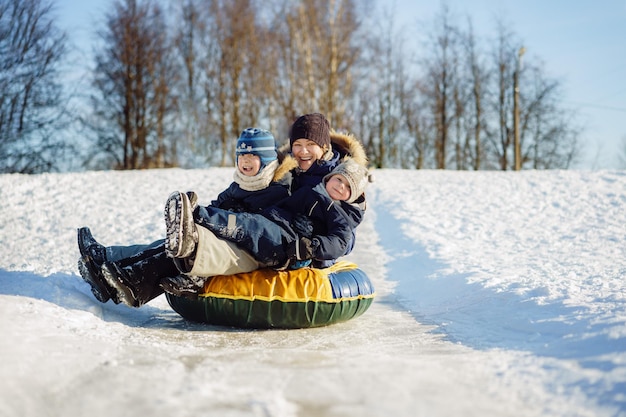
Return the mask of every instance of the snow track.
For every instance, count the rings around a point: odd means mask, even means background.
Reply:
[[[285,331],[249,331],[187,323],[171,310],[162,296],[140,309],[96,302],[76,270],[76,228],[90,225],[95,238],[105,244],[148,243],[164,236],[163,205],[171,191],[197,190],[204,205],[231,181],[232,169],[211,169],[0,176],[0,334],[0,416],[63,416],[353,416],[616,416],[626,414],[626,316],[625,312],[626,238],[626,174],[620,171],[576,172],[471,173],[381,170],[367,193],[369,207],[350,258],[371,277],[379,297],[364,315],[352,321],[323,328]]]

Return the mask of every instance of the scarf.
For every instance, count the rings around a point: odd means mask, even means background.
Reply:
[[[234,180],[240,187],[242,189],[246,191],[258,191],[267,188],[272,180],[273,180],[274,174],[279,164],[277,160],[274,160],[261,169],[255,176],[245,176],[236,168],[234,175]]]

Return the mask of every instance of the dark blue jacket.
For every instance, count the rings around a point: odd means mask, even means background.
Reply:
[[[325,189],[325,184],[321,182],[312,189],[305,187],[301,188],[292,194],[292,196],[265,210],[263,215],[284,227],[292,228],[294,213],[302,214],[310,219],[313,227],[312,238],[317,239],[319,244],[313,256],[313,261],[333,261],[346,253],[353,241],[354,230],[361,223],[364,213],[358,205],[332,200]]]
[[[291,192],[294,193],[299,189],[303,187],[312,188],[321,183],[323,178],[333,170],[336,166],[340,164],[346,153],[333,150],[333,156],[328,160],[319,159],[306,171],[300,171],[297,167],[290,171],[292,177],[291,182]],[[354,229],[343,256],[349,254],[354,248],[356,238]],[[318,260],[313,262],[313,266],[321,268],[331,266],[334,262],[335,257],[333,260],[322,261]]]
[[[232,182],[229,187],[218,195],[217,199],[212,201],[210,205],[216,207],[235,212],[246,212],[257,213],[283,199],[289,196],[289,184],[282,182],[271,182],[266,188],[255,191],[249,191],[242,189],[237,182]]]
[[[292,227],[292,221],[295,214],[303,214],[311,219],[313,226],[312,238],[317,239],[319,243],[314,254],[314,261],[332,261],[344,255],[352,242],[354,229],[361,221],[364,213],[358,205],[332,200],[325,191],[324,184],[320,182],[314,188],[302,187],[289,197],[263,211],[262,215],[250,213],[232,213],[213,207],[201,207],[194,216],[197,223],[213,231],[216,235],[236,243],[239,247],[247,251],[259,261],[267,266],[280,267],[288,263],[288,249],[299,237]],[[229,222],[229,217],[234,220]]]

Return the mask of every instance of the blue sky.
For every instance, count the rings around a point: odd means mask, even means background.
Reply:
[[[507,0],[447,0],[450,10],[460,17],[469,15],[479,36],[492,36],[495,32],[495,18],[501,16],[503,21],[510,23],[510,28],[523,43],[526,48],[526,58],[544,61],[548,76],[560,79],[564,88],[563,106],[577,110],[578,120],[586,127],[580,139],[584,156],[577,168],[615,168],[619,167],[618,154],[626,154],[626,84],[626,0],[527,0],[523,2]],[[89,56],[90,46],[95,36],[94,29],[112,0],[56,0],[56,8],[62,28],[67,31],[76,49],[75,57],[79,65],[91,64]],[[406,28],[408,35],[414,28],[430,25],[441,6],[441,2],[412,0],[396,0],[395,5],[399,28]],[[379,5],[391,8],[392,2],[378,1]]]
[[[618,153],[626,154],[626,98],[626,0],[528,0],[524,1],[498,0],[447,0],[448,7],[459,17],[470,15],[477,34],[492,37],[495,33],[495,21],[498,16],[510,24],[510,28],[523,43],[526,49],[525,57],[543,60],[548,75],[561,81],[564,89],[563,106],[576,110],[580,122],[586,127],[580,141],[585,155],[577,167],[584,168],[614,168],[619,166]],[[411,27],[430,23],[441,8],[441,2],[409,0],[396,0],[398,23]]]

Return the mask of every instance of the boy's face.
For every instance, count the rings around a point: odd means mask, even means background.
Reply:
[[[261,167],[261,161],[259,155],[249,154],[242,154],[238,156],[237,161],[237,165],[238,169],[243,175],[248,176],[255,176],[259,171]]]
[[[315,142],[305,138],[294,140],[291,147],[291,152],[298,164],[300,169],[306,171],[319,159],[323,156],[324,150]]]
[[[335,174],[330,177],[327,182],[325,187],[330,197],[334,200],[344,201],[350,198],[351,192],[351,188],[348,182],[343,175]]]

